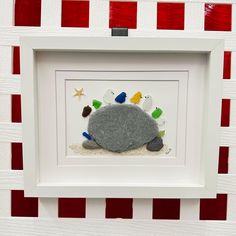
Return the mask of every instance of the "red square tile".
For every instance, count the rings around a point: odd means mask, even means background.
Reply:
[[[15,122],[20,123],[21,121],[21,96],[19,95],[12,95],[11,98],[12,107],[11,111],[12,115],[12,122]]]
[[[205,30],[208,31],[231,31],[232,5],[230,4],[205,4]]]
[[[11,193],[11,216],[30,217],[38,217],[38,198],[34,198],[24,197],[24,191],[22,190],[12,190]]]
[[[222,99],[221,117],[221,126],[224,127],[228,127],[230,124],[230,99]]]
[[[231,77],[231,51],[228,51],[224,52],[224,62],[223,77],[225,79],[230,79]]]
[[[89,1],[71,0],[62,0],[62,15],[61,26],[64,27],[89,27]]]
[[[22,143],[11,143],[11,149],[12,157],[11,166],[13,170],[23,170],[23,160],[22,147]]]
[[[119,218],[132,219],[133,213],[132,205],[133,203],[133,199],[125,199],[111,198],[107,198],[106,201],[106,218]]]
[[[184,18],[185,4],[183,3],[157,3],[157,29],[172,30],[184,30]]]
[[[41,0],[15,0],[15,26],[40,26],[41,22]]]
[[[180,199],[153,199],[153,219],[176,219],[176,220],[180,218]]]
[[[228,161],[229,147],[220,147],[219,152],[219,158],[218,173],[220,174],[224,174],[228,173]]]
[[[111,1],[110,4],[110,9],[109,24],[109,28],[122,27],[126,28],[135,29],[137,28],[137,2],[119,2]]]
[[[11,73],[16,74],[20,74],[20,48],[18,47],[13,47],[13,72]]]
[[[21,96],[19,95],[12,95],[12,113],[11,111],[12,117],[12,122],[21,122]],[[18,47],[13,47],[13,74],[20,74],[20,48]]]
[[[58,217],[65,218],[85,218],[86,212],[86,199],[84,198],[59,198],[58,201]]]
[[[215,199],[201,199],[200,202],[200,220],[226,220],[227,210],[227,194],[217,194],[217,198]]]

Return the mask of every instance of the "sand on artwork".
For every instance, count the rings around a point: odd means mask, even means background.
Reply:
[[[162,149],[158,152],[151,152],[146,149],[146,145],[143,146],[139,148],[127,151],[121,153],[113,152],[103,149],[96,149],[96,151],[94,150],[84,149],[81,144],[73,144],[68,147],[73,151],[74,155],[80,155],[85,156],[96,155],[98,156],[103,155],[111,155],[111,154],[115,156],[157,156],[169,154],[171,151],[171,149],[166,145],[164,145]]]

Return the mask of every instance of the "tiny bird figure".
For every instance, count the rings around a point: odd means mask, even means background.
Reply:
[[[103,97],[103,101],[107,104],[113,104],[114,102],[114,95],[115,95],[113,91],[110,89],[108,89],[104,95]]]
[[[82,133],[82,134],[86,139],[91,140],[92,140],[92,138],[89,133],[85,132]]]
[[[83,88],[79,89],[74,89],[75,91],[74,97],[78,97],[79,98],[84,95],[85,95],[83,91]]]
[[[163,112],[161,108],[156,108],[152,113],[152,117],[155,119],[159,118]]]
[[[142,107],[143,105],[143,110],[147,112],[150,111],[151,107],[152,109],[152,97],[149,95],[145,96],[145,98]]]
[[[142,93],[138,91],[138,92],[135,93],[130,100],[130,102],[135,104],[139,104],[142,97]]]
[[[115,99],[116,102],[121,104],[125,102],[126,98],[126,96],[127,96],[125,92],[121,92]]]

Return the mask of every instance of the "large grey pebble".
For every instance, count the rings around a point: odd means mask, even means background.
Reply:
[[[140,147],[154,139],[158,133],[158,129],[156,121],[152,119],[152,117],[136,105],[124,104],[117,104],[103,107],[98,110],[91,115],[89,119],[88,128],[89,133],[98,144],[105,149],[116,152],[121,152],[133,149]]]

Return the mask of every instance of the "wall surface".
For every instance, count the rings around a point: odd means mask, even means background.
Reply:
[[[211,235],[236,235],[236,1],[224,0],[197,0],[169,1],[143,0],[118,2],[106,0],[92,0],[88,1],[64,0],[0,0],[0,236],[19,235],[119,235]],[[21,136],[21,110],[20,97],[21,89],[19,36],[28,35],[57,35],[96,36],[110,36],[110,27],[129,27],[129,37],[157,37],[161,32],[170,37],[192,37],[197,36],[219,38],[225,39],[225,48],[223,86],[221,133],[221,146],[219,152],[218,194],[216,199],[83,199],[79,198],[69,199],[24,198],[22,149]]]

